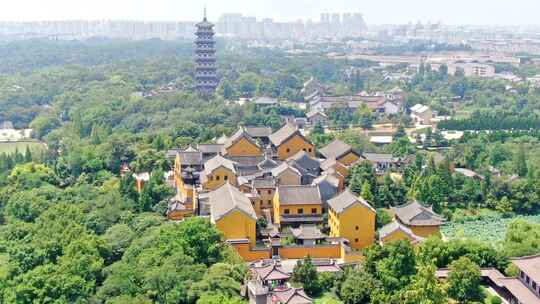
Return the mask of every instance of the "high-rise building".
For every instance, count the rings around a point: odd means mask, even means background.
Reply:
[[[214,31],[214,25],[207,20],[206,11],[205,7],[203,21],[197,24],[196,25],[196,38],[195,42],[196,46],[195,51],[195,88],[199,93],[204,95],[213,94],[218,85],[218,80],[216,72],[216,65]]]

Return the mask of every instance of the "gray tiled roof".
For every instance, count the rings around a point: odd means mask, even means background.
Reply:
[[[314,185],[296,185],[292,186],[288,185],[286,186],[279,186],[278,189],[279,197],[279,201],[281,205],[296,204],[322,204],[322,201],[318,187]]]
[[[398,206],[392,208],[394,211],[396,216],[403,224],[413,226],[438,226],[443,224],[444,222],[443,218],[437,214],[433,212],[433,210],[420,204],[419,202],[415,201],[411,203],[406,205]]]
[[[216,155],[216,156],[212,158],[205,162],[204,167],[205,168],[205,172],[207,175],[211,173],[216,169],[222,166],[230,170],[234,173],[236,172],[236,168],[235,167],[236,163],[230,160],[225,158],[220,155]]]
[[[320,168],[320,162],[317,160],[311,157],[307,152],[303,151],[300,151],[293,156],[288,159],[290,160],[294,160],[296,165],[306,170],[311,171],[318,171]]]
[[[269,127],[259,127],[251,126],[247,126],[246,125],[245,130],[250,136],[254,138],[269,137],[272,132],[272,129]]]
[[[203,161],[202,154],[201,152],[194,152],[180,151],[178,153],[180,157],[180,161],[182,165],[189,165],[193,166],[202,165]]]
[[[271,172],[272,176],[277,177],[287,170],[289,169],[296,173],[296,174],[300,176],[302,175],[300,171],[296,168],[290,165],[286,162],[283,162],[278,166],[272,169]]]
[[[319,150],[319,153],[323,155],[326,159],[336,159],[352,151],[353,151],[352,147],[344,142],[338,139],[335,139],[335,140]]]
[[[315,224],[304,224],[297,228],[291,228],[291,231],[293,235],[296,239],[305,240],[311,240],[322,239],[326,237]]]
[[[335,197],[327,201],[329,205],[337,214],[342,212],[351,206],[355,204],[359,204],[365,207],[374,212],[376,212],[374,208],[365,200],[361,197],[355,196],[348,188],[342,192]]]
[[[417,241],[421,241],[423,238],[414,234],[411,229],[399,223],[399,222],[395,220],[384,226],[379,229],[379,239],[382,239],[399,230],[411,237],[413,239]]]
[[[276,185],[274,179],[270,178],[256,178],[252,180],[252,187],[255,189],[272,189],[276,188]]]
[[[221,153],[223,146],[222,144],[199,144],[197,149],[203,153],[208,154],[213,153],[217,154]]]
[[[211,217],[214,222],[222,218],[232,211],[237,210],[242,212],[256,220],[257,217],[250,200],[245,194],[229,183],[225,183],[224,185],[209,193],[209,200]]]
[[[372,162],[375,163],[394,163],[398,161],[399,160],[392,155],[393,154],[373,153],[363,153],[363,155],[367,160]]]
[[[291,287],[286,289],[277,289],[273,290],[273,295],[279,302],[277,303],[292,304],[312,304],[313,300],[306,295],[303,289]]]
[[[256,141],[243,129],[245,128],[240,127],[232,136],[226,139],[225,140],[223,144],[223,149],[227,149],[237,142],[244,138],[253,144],[260,148]]]
[[[270,141],[271,141],[274,146],[279,146],[291,137],[296,133],[300,134],[296,127],[296,126],[293,125],[289,123],[287,123],[281,128],[277,131],[269,136]]]

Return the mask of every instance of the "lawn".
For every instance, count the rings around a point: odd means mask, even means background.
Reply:
[[[15,152],[15,151],[19,151],[21,153],[25,153],[27,145],[28,146],[29,146],[32,152],[38,149],[44,149],[44,145],[42,143],[34,141],[27,141],[21,142],[23,141],[20,142],[0,142],[0,154],[4,153],[11,154]]]
[[[322,296],[315,299],[314,300],[314,304],[343,304],[343,302],[337,299],[336,296],[330,293],[326,293],[322,295]]]

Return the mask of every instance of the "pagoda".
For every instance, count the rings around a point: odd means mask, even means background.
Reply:
[[[196,38],[195,42],[196,46],[195,51],[195,88],[201,95],[210,95],[214,93],[218,85],[218,80],[216,72],[216,67],[214,31],[214,25],[207,20],[206,11],[205,7],[203,21],[197,24]]]

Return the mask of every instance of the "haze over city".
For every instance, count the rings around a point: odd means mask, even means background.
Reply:
[[[101,0],[88,1],[84,0],[25,0],[13,1],[4,1],[0,16],[0,21],[82,20],[132,20],[155,21],[191,21],[199,19],[204,5],[208,6],[208,17],[214,21],[223,13],[240,13],[261,18],[272,18],[276,21],[294,21],[300,19],[318,21],[322,12],[344,12],[353,11],[363,13],[368,24],[395,24],[419,21],[442,22],[446,24],[490,25],[538,25],[537,13],[540,9],[540,1],[534,0],[485,0],[471,1],[465,0],[443,1],[417,0],[402,1],[396,0],[365,1],[343,0],[321,0],[317,1],[301,0],[290,1],[284,0],[265,1],[261,0],[237,0],[231,1],[215,0],[197,1],[153,0],[117,0],[113,1]]]

